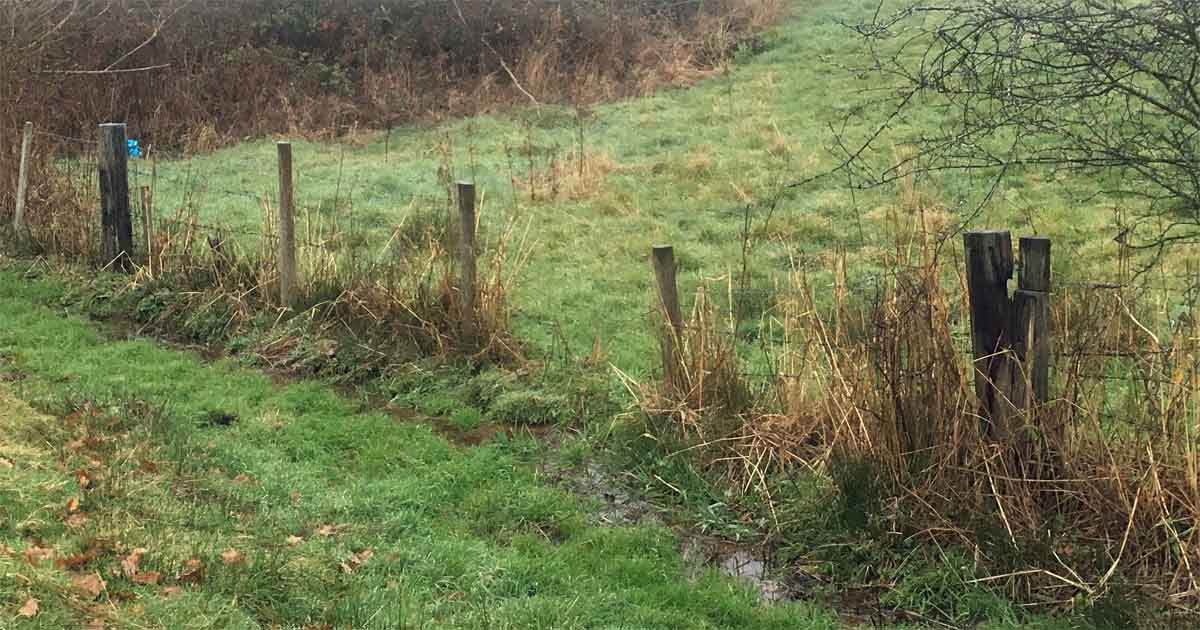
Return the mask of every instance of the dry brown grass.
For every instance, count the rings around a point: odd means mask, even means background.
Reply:
[[[726,337],[728,327],[709,318],[693,319],[688,346],[682,365],[690,376],[682,388],[671,382],[638,393],[647,411],[673,421],[705,464],[723,467],[733,480],[770,497],[775,476],[795,466],[821,471],[835,460],[868,462],[881,476],[884,527],[936,543],[965,545],[991,575],[983,579],[1025,602],[1045,605],[1074,597],[1099,598],[1117,581],[1137,584],[1169,606],[1191,607],[1200,602],[1200,468],[1196,438],[1200,409],[1200,330],[1193,310],[1168,314],[1161,296],[1129,288],[1087,287],[1063,282],[1052,298],[1056,350],[1050,401],[1017,415],[1005,435],[984,434],[974,393],[960,264],[938,247],[947,225],[932,199],[909,190],[892,214],[893,246],[876,261],[885,271],[873,288],[847,289],[845,256],[828,256],[834,286],[817,289],[807,271],[797,270],[767,319],[782,328],[783,342],[773,350],[778,374],[749,400],[722,394],[726,389],[756,393],[733,346],[703,341]],[[1008,549],[991,548],[978,538],[981,530],[1001,531]]]

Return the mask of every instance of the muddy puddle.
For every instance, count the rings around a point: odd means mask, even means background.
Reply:
[[[763,603],[776,603],[808,598],[816,580],[775,566],[769,561],[773,553],[760,545],[740,544],[696,533],[685,527],[671,526],[681,541],[681,552],[694,579],[713,567],[724,575],[741,580],[757,592]],[[590,517],[594,524],[614,526],[645,524],[668,525],[669,513],[639,498],[627,489],[628,485],[595,463],[589,462],[573,467],[542,466],[542,471],[550,480],[568,488],[575,494],[600,501]],[[788,579],[781,579],[779,575],[787,575]]]

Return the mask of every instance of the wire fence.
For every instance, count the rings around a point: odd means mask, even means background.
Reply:
[[[912,290],[903,277],[922,272],[923,266],[893,263],[883,270],[863,271],[799,265],[770,279],[734,279],[730,273],[719,280],[698,281],[707,287],[705,302],[712,312],[702,330],[687,322],[679,329],[685,333],[701,333],[726,339],[746,355],[759,357],[738,374],[759,380],[804,379],[813,375],[771,368],[786,363],[789,311],[800,304],[812,309],[823,298],[832,318],[839,302],[849,296],[860,307],[870,307],[898,290]],[[154,191],[151,220],[154,231],[204,233],[220,242],[230,236],[275,249],[280,238],[273,224],[278,190],[238,189],[216,184],[213,177],[187,161],[196,156],[147,148],[147,157],[130,160],[128,168],[132,192],[146,186]],[[310,221],[306,229],[297,230],[296,246],[335,255],[335,237],[321,233],[337,222],[353,224],[356,204],[366,201],[379,207],[416,209],[452,205],[453,193],[367,196],[359,193],[360,182],[351,177],[344,188],[340,165],[329,217],[319,216],[314,238],[312,220],[327,200],[304,204]],[[646,308],[597,312],[591,321],[573,321],[547,313],[547,309],[513,308],[511,313],[525,325],[539,326],[554,337],[598,335],[600,330],[634,331],[647,344],[646,357],[656,357],[654,337],[663,324],[661,308],[648,290],[640,301]],[[1053,290],[1066,300],[1096,292],[1159,292],[1181,306],[1189,306],[1200,282],[1200,274],[1158,272],[1117,278],[1055,277]],[[99,205],[98,141],[35,130],[35,135],[50,141],[55,172]],[[1170,355],[1171,348],[1056,350],[1055,359],[1133,361]],[[226,204],[209,205],[210,215],[238,207],[238,221],[200,214],[193,209],[214,196]],[[393,213],[391,222],[373,226],[378,239],[394,238],[406,217]],[[971,356],[969,333],[957,331],[958,354]],[[849,350],[853,348],[826,341],[829,350]],[[955,313],[960,328],[965,314]],[[145,220],[143,213],[135,213],[135,221]],[[869,329],[870,323],[859,312],[860,319]],[[169,204],[165,199],[167,190],[173,196]]]

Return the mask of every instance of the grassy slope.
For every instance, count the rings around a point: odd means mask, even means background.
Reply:
[[[35,304],[59,289],[0,273],[0,350],[5,380],[15,383],[0,392],[0,627],[68,628],[98,616],[119,627],[234,628],[269,626],[387,628],[835,628],[835,620],[805,604],[760,608],[750,591],[709,571],[691,583],[670,532],[660,527],[592,527],[577,500],[540,482],[531,463],[540,446],[528,440],[500,441],[469,449],[454,447],[425,426],[361,412],[318,384],[276,385],[264,376],[224,363],[206,365],[193,355],[160,348],[149,341],[109,342],[88,324]],[[24,552],[37,545],[54,549],[58,559],[94,549],[98,557],[75,569],[27,563]],[[139,569],[163,575],[157,584],[139,585],[119,575],[119,559],[138,546],[148,550]],[[108,587],[94,602],[73,585],[73,580],[98,571]],[[192,557],[201,560],[206,572],[197,585],[177,582]],[[31,596],[40,600],[41,612],[30,620],[13,615]],[[53,416],[34,413],[12,397],[11,390]],[[69,500],[77,497],[82,521],[70,523]],[[220,555],[232,548],[245,559],[228,565]],[[353,555],[368,549],[375,555],[357,567]],[[76,483],[79,469],[93,479],[85,490]],[[182,585],[182,592],[164,597],[164,586]],[[223,425],[220,413],[237,418]]]
[[[874,10],[876,2],[797,1],[793,16],[766,38],[762,53],[740,57],[729,72],[691,88],[598,107],[586,115],[583,131],[585,151],[603,155],[613,169],[603,177],[584,176],[584,194],[534,202],[519,187],[514,198],[512,179],[527,180],[532,153],[534,170],[545,170],[550,155],[558,155],[566,174],[576,166],[566,155],[577,147],[577,119],[572,111],[548,106],[454,122],[431,128],[408,128],[392,132],[388,162],[384,162],[384,134],[363,134],[364,142],[339,146],[297,143],[298,199],[312,217],[330,217],[329,208],[372,231],[370,251],[378,252],[392,229],[423,209],[444,207],[446,195],[438,167],[449,166],[454,178],[474,178],[483,186],[483,225],[494,238],[509,219],[527,229],[532,255],[518,290],[518,332],[544,349],[560,348],[559,329],[573,355],[590,352],[597,335],[609,361],[636,375],[644,373],[655,356],[644,317],[652,303],[648,256],[651,243],[676,243],[685,292],[703,279],[722,277],[740,266],[742,211],[747,199],[769,198],[779,183],[793,181],[831,166],[830,125],[838,125],[868,83],[840,66],[862,58],[846,29],[834,21]],[[750,261],[757,283],[766,288],[797,259],[807,257],[821,267],[836,244],[848,246],[853,274],[870,273],[873,248],[882,235],[883,209],[895,199],[892,190],[853,196],[830,180],[812,190],[788,192],[766,235],[775,238],[758,246]],[[268,193],[274,189],[274,146],[261,139],[188,161],[160,163],[160,211],[167,214],[187,196],[204,220],[258,230],[262,211],[255,200],[223,194],[222,190]],[[1062,183],[1031,174],[1012,179],[977,223],[1054,236],[1061,265],[1101,259],[1112,245],[1098,230],[1112,214],[1101,202],[1074,203]],[[917,112],[889,141],[938,124],[939,112],[931,107]],[[978,188],[979,182],[953,178],[934,183],[940,197],[952,202],[956,191]],[[563,175],[562,186],[573,186],[572,175]],[[866,134],[868,127],[849,128],[852,134]]]

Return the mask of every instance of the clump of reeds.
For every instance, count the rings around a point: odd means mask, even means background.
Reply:
[[[792,465],[820,471],[850,460],[871,469],[884,496],[876,517],[888,528],[936,543],[964,545],[978,561],[979,582],[1000,587],[1021,602],[1045,606],[1103,597],[1115,583],[1134,584],[1173,607],[1200,603],[1200,462],[1196,436],[1200,419],[1200,330],[1191,301],[1110,283],[1079,284],[1059,277],[1053,300],[1054,357],[1051,400],[1016,413],[1003,431],[986,431],[975,395],[963,281],[943,232],[928,229],[937,211],[923,196],[907,196],[907,207],[893,215],[891,245],[876,252],[874,278],[850,289],[844,256],[833,257],[832,283],[816,284],[812,270],[797,269],[767,319],[780,329],[781,341],[772,346],[774,374],[756,388],[737,346],[708,341],[727,338],[723,321],[701,317],[690,322],[679,372],[691,375],[703,367],[703,387],[671,373],[642,403],[649,413],[674,420],[681,435],[694,435],[712,448],[691,451],[708,465],[718,461],[741,473],[744,486],[771,496],[772,486]],[[752,394],[749,398],[721,396],[726,390]],[[697,427],[722,427],[717,435],[704,434]]]

